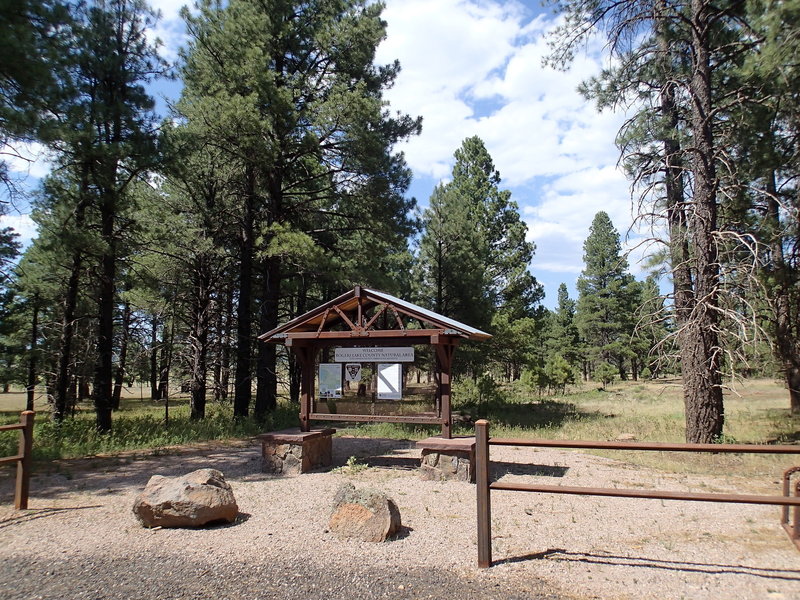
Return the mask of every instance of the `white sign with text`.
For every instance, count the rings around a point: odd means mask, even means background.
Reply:
[[[414,362],[414,347],[355,347],[353,348],[336,348],[334,359],[337,362]]]

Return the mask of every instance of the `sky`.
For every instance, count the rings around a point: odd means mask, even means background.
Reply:
[[[545,306],[555,307],[558,285],[566,282],[572,298],[576,297],[575,280],[583,268],[582,247],[595,213],[605,210],[622,236],[623,247],[630,250],[631,272],[641,277],[642,238],[630,229],[633,220],[630,185],[617,165],[619,153],[613,141],[625,117],[624,113],[600,112],[577,92],[577,86],[609,63],[600,40],[591,41],[567,71],[557,71],[541,63],[548,50],[545,34],[556,25],[556,17],[543,10],[539,0],[385,0],[384,18],[388,24],[387,38],[378,49],[376,63],[383,64],[399,59],[402,69],[393,88],[384,93],[390,109],[423,118],[422,134],[397,146],[415,175],[409,192],[424,209],[435,185],[449,178],[454,160],[453,154],[465,138],[475,135],[481,137],[493,159],[505,189],[510,190],[528,227],[528,239],[537,245],[531,271],[545,287]],[[185,0],[151,0],[163,16],[152,35],[163,42],[162,54],[173,61],[185,35],[178,13]],[[36,232],[23,207],[22,213],[0,217],[0,226],[14,226],[27,242]],[[12,162],[12,168],[33,181],[47,172],[46,160]],[[152,90],[163,108],[165,99],[179,95],[179,82],[157,84]],[[35,159],[37,147],[28,149]]]

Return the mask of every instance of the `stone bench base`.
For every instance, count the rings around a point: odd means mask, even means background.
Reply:
[[[420,477],[425,480],[455,480],[475,483],[475,437],[446,439],[437,437],[432,437],[417,442],[417,447],[421,448]]]
[[[298,427],[285,430],[267,433],[257,436],[262,445],[262,471],[277,474],[296,474],[305,473],[322,466],[330,466],[332,462],[332,435],[336,430],[331,428],[314,430],[307,432],[302,432]]]

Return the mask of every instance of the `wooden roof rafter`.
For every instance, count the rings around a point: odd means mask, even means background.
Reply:
[[[397,310],[393,305],[389,305],[391,309],[395,316],[399,329],[405,331],[405,326],[402,321],[402,320],[399,315]]]
[[[351,331],[358,331],[361,327],[356,326],[348,317],[338,306],[334,306],[333,308],[347,325],[350,327]]]
[[[327,339],[379,338],[402,337],[426,337],[439,339],[443,336],[465,339],[484,340],[490,338],[489,334],[472,327],[390,295],[376,290],[356,286],[354,289],[258,337],[263,341],[281,343],[293,339]],[[376,328],[382,316],[387,317],[390,313],[394,318],[391,328],[386,322],[383,329]],[[409,328],[408,320],[419,322],[419,329]],[[333,329],[341,323],[342,330]]]
[[[377,320],[388,308],[388,304],[382,304],[380,310],[376,311],[368,323],[364,326],[365,330],[371,330],[372,326]]]

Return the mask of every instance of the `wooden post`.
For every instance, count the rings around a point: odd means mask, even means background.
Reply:
[[[442,426],[442,432],[441,437],[445,439],[452,439],[452,418],[451,395],[451,372],[452,362],[455,346],[448,344],[435,344],[439,368],[439,393],[441,410]]]
[[[315,364],[316,349],[308,346],[299,346],[291,345],[292,349],[295,353],[301,365],[302,373],[301,380],[300,411],[300,428],[302,432],[306,432],[310,431],[310,415],[313,411],[313,403],[315,374],[314,370]]]
[[[29,485],[31,470],[32,456],[33,429],[35,413],[32,411],[25,411],[21,413],[21,423],[24,427],[20,431],[20,437],[18,451],[20,459],[17,463],[17,470],[15,496],[15,509],[19,510],[28,508]]]
[[[799,549],[800,545],[797,540],[800,540],[800,507],[796,506],[793,509],[793,521],[790,536],[792,540]],[[800,480],[795,484],[794,497],[800,497]]]
[[[475,423],[476,444],[475,448],[476,456],[477,519],[477,528],[478,564],[479,568],[489,568],[492,563],[491,536],[491,512],[489,472],[489,437],[488,428],[489,424],[487,420],[481,419]]]
[[[301,431],[306,432],[310,431],[310,415],[313,410],[314,366],[313,362],[310,358],[311,351],[306,347],[304,350],[305,357],[302,368],[303,372],[301,383],[301,406],[300,427]]]

